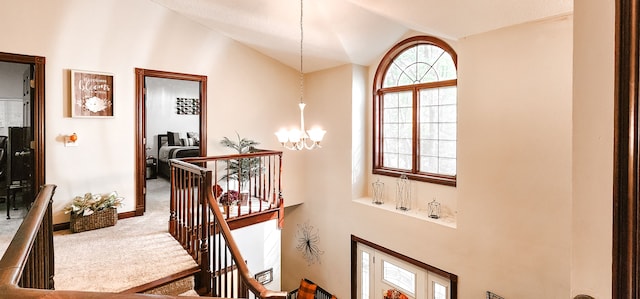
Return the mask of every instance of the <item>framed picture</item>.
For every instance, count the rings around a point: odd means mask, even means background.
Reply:
[[[113,74],[75,70],[71,70],[71,116],[75,118],[112,118],[114,114],[113,79]]]

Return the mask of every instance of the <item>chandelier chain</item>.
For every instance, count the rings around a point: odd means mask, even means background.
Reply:
[[[304,102],[303,101],[304,91],[304,81],[303,62],[303,43],[304,39],[303,24],[303,0],[301,0],[300,3],[300,103]]]

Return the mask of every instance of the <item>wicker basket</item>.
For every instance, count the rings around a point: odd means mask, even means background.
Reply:
[[[70,219],[70,230],[74,233],[97,229],[115,225],[117,221],[117,208],[108,208],[95,212],[88,216],[82,216],[76,215],[72,213]]]

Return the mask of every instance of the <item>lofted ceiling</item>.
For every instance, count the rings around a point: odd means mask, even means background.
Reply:
[[[389,49],[407,33],[412,30],[447,39],[456,39],[508,26],[573,13],[573,0],[307,0],[303,2],[304,54],[304,72],[310,72],[348,63],[368,65]],[[300,69],[300,0],[150,0],[235,40],[296,69]]]

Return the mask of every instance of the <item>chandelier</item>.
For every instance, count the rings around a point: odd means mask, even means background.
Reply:
[[[303,40],[304,36],[303,31],[303,0],[301,0],[300,3],[300,101],[299,105],[300,113],[300,127],[288,131],[283,129],[275,133],[282,146],[290,150],[296,150],[320,148],[320,143],[323,138],[326,131],[319,128],[314,128],[309,130],[305,130],[304,123],[304,109],[306,104],[303,102],[304,86],[303,59]]]

